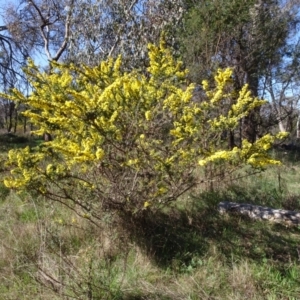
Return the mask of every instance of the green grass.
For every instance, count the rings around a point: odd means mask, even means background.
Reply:
[[[181,199],[170,208],[159,213],[147,214],[135,220],[121,220],[108,213],[98,227],[56,203],[27,193],[17,194],[0,185],[0,299],[88,299],[221,299],[299,299],[300,291],[300,227],[288,227],[284,225],[266,222],[254,221],[245,216],[235,215],[220,215],[217,210],[217,204],[221,201],[245,202],[287,209],[300,210],[300,194],[298,186],[300,181],[300,165],[296,154],[275,153],[284,157],[285,165],[271,168],[264,173],[233,180],[227,185],[214,183],[214,191],[210,191],[201,186]],[[242,170],[241,175],[247,171]]]

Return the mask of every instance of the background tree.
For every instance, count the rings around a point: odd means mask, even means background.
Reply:
[[[92,0],[81,1],[77,0],[52,1],[44,0],[20,0],[18,5],[10,5],[6,10],[7,27],[12,37],[32,51],[45,53],[49,61],[67,60],[77,64],[84,63],[90,65],[96,65],[101,60],[111,56],[116,57],[120,54],[127,59],[127,63],[133,67],[145,59],[147,50],[145,46],[149,42],[158,41],[162,30],[168,26],[170,31],[181,19],[183,10],[181,1],[163,0],[159,1],[147,0],[135,0],[131,1],[119,0],[108,1]],[[29,36],[28,40],[24,40],[23,36]]]
[[[300,41],[296,39],[293,44],[287,43],[285,47],[285,54],[283,59],[276,65],[266,70],[265,74],[262,78],[262,85],[263,87],[262,94],[270,99],[270,105],[272,109],[273,119],[273,125],[278,125],[279,130],[283,132],[287,131],[295,133],[294,131],[299,112],[298,106],[299,104],[299,82],[300,78],[299,75],[300,51],[299,45]]]
[[[25,84],[26,87],[26,80],[22,71],[22,68],[25,64],[28,56],[28,52],[18,43],[9,35],[7,26],[2,24],[0,28],[0,86],[2,91],[7,91],[13,87],[20,87]],[[1,118],[0,123],[1,128],[5,128],[7,132],[16,131],[16,129],[18,114],[16,107],[16,104],[6,99],[1,99],[0,104],[1,109],[0,118]],[[4,16],[2,14],[2,19]]]
[[[158,42],[160,35],[163,30],[173,31],[180,22],[182,18],[183,9],[181,1],[162,0],[158,1],[150,0],[140,0],[126,1],[122,0],[114,1],[100,1],[86,1],[76,6],[76,15],[71,37],[68,60],[77,63],[85,63],[89,65],[97,65],[99,61],[111,56],[117,57],[121,53],[126,67],[130,69],[145,64],[147,50],[146,45],[150,42]],[[81,26],[84,22],[85,26]]]
[[[180,36],[184,61],[191,70],[191,79],[200,82],[204,77],[208,78],[216,68],[230,66],[234,68],[233,78],[237,89],[247,83],[254,96],[263,96],[262,80],[271,69],[282,64],[286,54],[288,40],[298,21],[299,4],[289,2],[282,4],[278,1],[269,0],[263,1],[231,1],[222,0],[218,1],[186,1],[188,12],[185,16],[185,26]],[[242,120],[241,134],[252,142],[256,139],[258,133],[258,126],[260,122],[259,112],[254,112]],[[232,132],[230,136],[229,146],[233,147],[236,141]]]

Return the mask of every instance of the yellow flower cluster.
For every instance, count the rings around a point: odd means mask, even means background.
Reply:
[[[154,80],[160,79],[163,80],[179,81],[185,78],[187,74],[187,70],[182,70],[182,61],[176,61],[173,57],[170,50],[166,46],[165,40],[161,39],[159,48],[154,45],[150,43],[148,46],[149,50],[149,54],[150,66],[148,69],[149,73],[152,75]]]
[[[275,140],[276,139],[280,139],[286,137],[288,133],[279,133],[278,135],[272,136],[268,134],[259,139],[255,143],[251,143],[244,139],[242,142],[242,148],[235,147],[231,150],[226,151],[224,150],[218,151],[212,154],[205,158],[198,160],[199,165],[204,166],[211,162],[228,161],[233,161],[242,162],[250,165],[254,168],[264,169],[267,165],[275,165],[280,164],[280,162],[271,158],[267,152],[271,147]]]

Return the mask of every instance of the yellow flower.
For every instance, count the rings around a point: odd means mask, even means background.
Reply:
[[[145,117],[148,122],[150,120],[152,116],[151,111],[146,111],[145,113]]]
[[[146,208],[150,206],[150,203],[147,201],[145,201],[144,204],[144,208]]]
[[[105,154],[104,150],[100,148],[98,148],[96,152],[96,157],[98,160],[102,160]]]

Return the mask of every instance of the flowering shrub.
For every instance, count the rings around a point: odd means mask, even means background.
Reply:
[[[220,140],[223,131],[236,129],[240,120],[256,107],[262,105],[264,101],[252,97],[246,85],[238,94],[233,88],[230,69],[219,70],[215,77],[215,86],[211,88],[206,80],[202,84],[206,94],[206,101],[193,101],[194,84],[186,84],[187,71],[182,68],[182,63],[175,60],[162,41],[159,46],[149,45],[150,66],[145,70],[135,70],[129,73],[122,72],[122,57],[101,62],[97,67],[66,65],[52,63],[52,73],[42,72],[30,61],[27,70],[27,75],[32,87],[32,93],[28,98],[16,89],[11,94],[1,96],[26,105],[30,108],[23,114],[39,129],[34,132],[39,135],[49,132],[54,136],[53,140],[36,147],[9,151],[8,164],[11,168],[11,175],[5,179],[5,185],[11,188],[24,188],[33,189],[54,200],[62,202],[70,206],[77,204],[84,208],[87,216],[97,216],[98,207],[116,210],[137,213],[145,209],[154,209],[173,201],[196,184],[195,169],[208,164],[218,162],[234,162],[235,165],[245,163],[259,168],[278,163],[270,158],[267,152],[276,137],[269,135],[264,136],[253,144],[244,139],[240,148],[236,147],[231,150],[225,150]],[[226,103],[227,107],[224,113],[220,114],[221,109]]]

